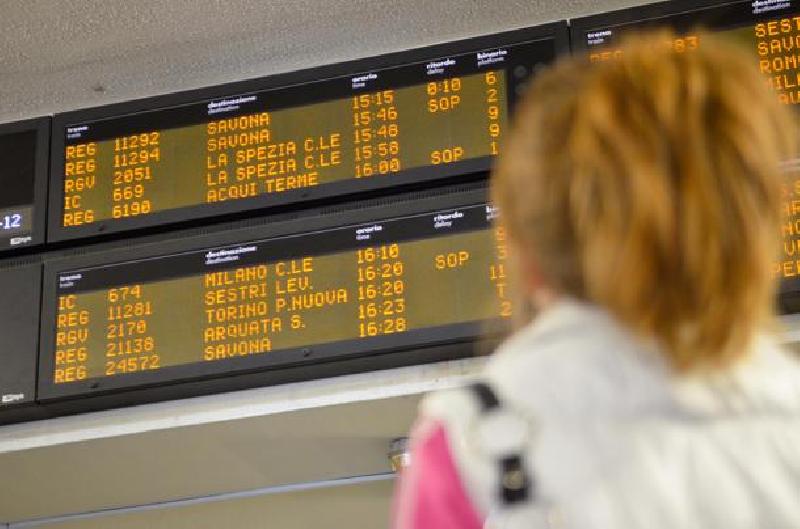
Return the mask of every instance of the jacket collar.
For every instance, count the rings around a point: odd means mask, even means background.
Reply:
[[[576,346],[636,351],[626,360],[651,374],[658,373],[671,407],[693,415],[734,415],[771,412],[800,414],[800,361],[784,350],[774,335],[764,332],[755,339],[744,359],[729,369],[715,372],[680,375],[673,372],[656,345],[634,335],[604,309],[596,305],[570,298],[562,298],[536,315],[535,319],[509,338],[500,348],[497,354],[515,363],[542,348]],[[616,368],[607,366],[607,373],[598,372],[596,376],[607,376]],[[618,361],[619,355],[609,355],[609,360]]]

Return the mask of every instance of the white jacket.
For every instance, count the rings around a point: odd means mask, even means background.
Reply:
[[[500,420],[489,430],[473,395],[463,389],[429,396],[423,404],[423,417],[442,421],[448,433],[453,457],[475,507],[491,516],[487,525],[512,528],[640,529],[800,529],[800,362],[767,337],[760,338],[749,359],[731,371],[709,377],[677,378],[669,373],[664,360],[598,308],[566,300],[540,315],[535,322],[508,340],[489,361],[483,378],[518,420]],[[487,455],[515,435],[510,430],[527,423],[532,427],[524,449],[526,466],[534,482],[534,499],[522,507],[502,508],[498,499],[499,475],[496,457]]]

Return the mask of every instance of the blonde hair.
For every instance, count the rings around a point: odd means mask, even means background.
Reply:
[[[605,306],[619,321],[640,335],[655,340],[676,371],[726,367],[746,352],[757,331],[773,319],[775,284],[773,267],[779,245],[782,180],[779,164],[793,155],[795,137],[789,107],[781,106],[756,69],[752,57],[713,36],[702,35],[699,49],[678,54],[671,45],[675,36],[665,32],[628,38],[614,61],[594,62],[569,57],[539,76],[517,109],[516,120],[492,179],[492,194],[513,243],[531,256],[541,274],[556,291]]]

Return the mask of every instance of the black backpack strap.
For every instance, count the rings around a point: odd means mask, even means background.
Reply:
[[[469,387],[480,404],[482,414],[493,410],[500,407],[499,400],[493,389],[487,384],[483,382],[475,382]]]
[[[499,496],[504,505],[509,506],[532,500],[534,486],[533,481],[525,466],[524,447],[520,446],[518,451],[498,456],[497,465],[499,476]],[[503,409],[502,403],[494,390],[486,382],[476,382],[469,386],[470,391],[475,397],[479,404],[481,414],[490,414]]]

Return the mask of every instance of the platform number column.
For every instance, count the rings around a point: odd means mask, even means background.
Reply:
[[[501,133],[501,128],[500,119],[501,115],[497,72],[487,72],[485,75],[488,127],[487,131],[490,139],[490,153],[496,156],[499,152],[499,140]]]
[[[489,277],[495,288],[495,292],[499,303],[499,312],[500,316],[506,318],[512,316],[512,303],[508,295],[507,282],[507,259],[508,253],[506,235],[506,229],[502,226],[494,226],[493,235],[495,246],[495,260],[489,267]]]

